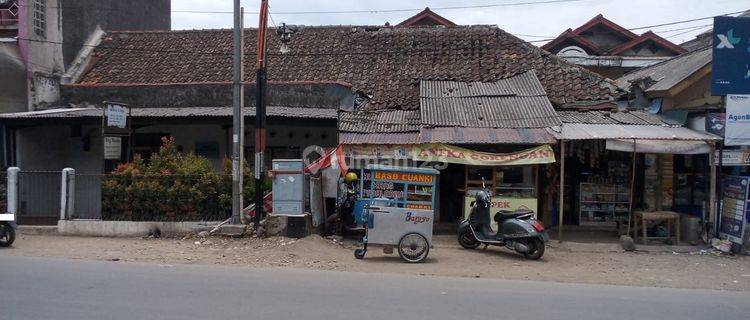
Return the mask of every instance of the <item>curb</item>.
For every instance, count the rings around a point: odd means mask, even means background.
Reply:
[[[19,225],[17,231],[18,229],[19,234],[28,235],[59,235],[58,231],[57,226],[53,226],[29,225]]]

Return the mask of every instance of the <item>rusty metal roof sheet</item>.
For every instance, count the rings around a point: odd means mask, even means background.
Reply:
[[[521,74],[491,82],[470,82],[448,81],[422,80],[420,84],[420,97],[439,98],[472,97],[483,96],[546,96],[546,92],[536,76],[535,70],[530,70]]]
[[[339,116],[339,130],[343,132],[368,133],[383,133],[406,132],[418,132],[420,127],[420,115],[419,110],[383,110],[381,111],[349,112],[341,112]]]
[[[587,111],[565,110],[558,110],[557,113],[560,117],[563,123],[598,124],[617,124],[640,125],[660,125],[679,126],[679,124],[670,122],[656,115],[641,110],[621,111],[601,111],[593,110]]]
[[[625,75],[617,79],[616,82],[621,89],[628,89],[632,83],[640,80],[649,79],[653,81],[645,89],[646,92],[655,92],[669,90],[702,68],[710,64],[712,60],[712,49],[710,46],[701,50],[692,51],[654,65],[636,70]]]
[[[561,121],[557,115],[534,71],[532,70],[516,76],[489,83],[445,81],[424,81],[420,83],[421,96],[420,103],[422,124],[426,126],[448,127],[497,128],[542,128],[560,125]]]
[[[339,143],[342,144],[419,144],[420,142],[419,132],[408,132],[386,133],[363,133],[341,132],[339,134]]]

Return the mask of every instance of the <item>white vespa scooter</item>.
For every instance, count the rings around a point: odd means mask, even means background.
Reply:
[[[0,247],[9,247],[14,242],[15,238],[15,230],[17,226],[15,222],[15,214],[9,213],[0,214]]]

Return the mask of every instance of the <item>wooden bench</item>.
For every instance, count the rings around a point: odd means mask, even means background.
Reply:
[[[674,238],[674,244],[679,246],[680,238],[680,214],[675,212],[667,211],[657,211],[653,212],[638,211],[634,212],[633,240],[637,241],[639,230],[639,226],[643,238],[642,243],[647,244],[648,240],[663,239],[669,239]],[[648,221],[666,221],[667,232],[666,237],[649,237],[647,234],[647,229]],[[675,229],[674,236],[671,236],[672,231],[670,230],[674,227]]]

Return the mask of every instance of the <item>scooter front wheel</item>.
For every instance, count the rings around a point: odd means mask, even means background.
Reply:
[[[527,245],[530,249],[528,251],[523,253],[524,257],[531,260],[536,260],[540,259],[543,255],[545,251],[545,245],[541,238],[535,238],[529,238]]]
[[[481,243],[477,240],[471,232],[459,232],[458,237],[458,241],[461,246],[466,249],[474,249],[478,247]]]
[[[15,232],[14,228],[10,225],[5,223],[0,223],[0,247],[9,247],[14,242],[15,238]]]

